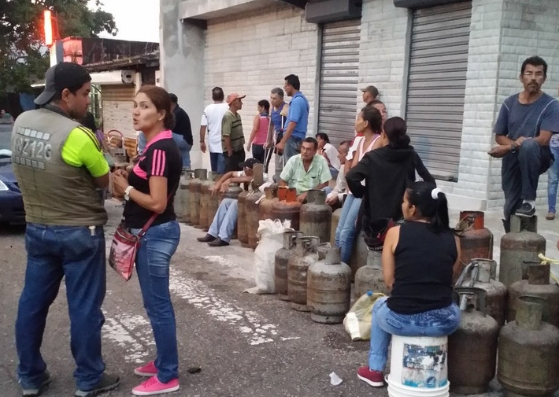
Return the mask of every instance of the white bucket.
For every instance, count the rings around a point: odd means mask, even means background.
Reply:
[[[447,348],[448,340],[447,336],[439,337],[406,337],[393,335],[392,338],[390,374],[388,378],[390,396],[398,397],[419,396],[431,397],[448,396],[449,384],[447,376]]]

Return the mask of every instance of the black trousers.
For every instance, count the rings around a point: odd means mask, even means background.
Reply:
[[[230,157],[227,152],[224,152],[225,164],[225,173],[233,171],[241,171],[244,169],[240,165],[240,163],[244,162],[246,157],[244,149],[238,151],[234,151]]]

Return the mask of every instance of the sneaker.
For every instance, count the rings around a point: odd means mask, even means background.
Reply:
[[[555,218],[555,213],[551,212],[548,212],[547,216],[546,214],[546,219],[549,220],[554,220]]]
[[[228,246],[229,244],[229,243],[224,241],[219,238],[218,238],[213,241],[208,243],[209,246],[213,247],[217,247]]]
[[[141,376],[145,376],[150,377],[157,375],[158,371],[156,367],[155,366],[154,361],[151,361],[145,365],[141,367],[139,367],[134,370],[134,374]]]
[[[31,397],[32,396],[40,396],[46,389],[52,379],[49,372],[45,371],[43,374],[41,382],[38,386],[31,385],[19,378],[19,382],[22,388],[22,395]]]
[[[166,383],[163,383],[158,380],[157,376],[154,376],[143,382],[132,390],[132,394],[140,396],[146,396],[167,393],[173,392],[179,390],[180,386],[179,384],[178,377]]]
[[[516,215],[526,217],[532,217],[535,213],[535,207],[530,204],[525,202],[521,206],[516,212]]]
[[[200,242],[206,242],[208,243],[213,241],[217,238],[209,234],[206,234],[206,236],[198,238],[196,239]]]
[[[77,390],[74,395],[76,397],[93,397],[105,392],[112,390],[118,387],[120,383],[119,376],[115,375],[110,375],[106,373],[103,373],[100,380],[92,389],[88,390]]]
[[[374,387],[384,387],[384,377],[383,372],[379,371],[374,371],[370,370],[368,366],[363,366],[358,369],[357,374],[358,378],[361,380]]]

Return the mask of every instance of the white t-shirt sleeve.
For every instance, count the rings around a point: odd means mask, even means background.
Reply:
[[[207,115],[206,117],[206,112],[207,108],[206,108],[203,113],[202,117],[201,118],[201,126],[207,126],[208,124]]]
[[[363,139],[363,137],[361,136],[356,136],[354,139],[353,143],[348,152],[348,154],[346,157],[347,160],[351,161],[353,158],[353,153],[358,151],[358,150],[360,143]]]

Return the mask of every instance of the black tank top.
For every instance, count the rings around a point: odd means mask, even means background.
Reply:
[[[446,307],[452,303],[452,285],[453,267],[457,258],[457,249],[453,231],[442,231],[437,234],[431,228],[429,224],[420,222],[406,222],[400,226],[399,240],[395,252],[395,279],[391,295],[386,302],[391,311],[402,314],[415,314]]]

